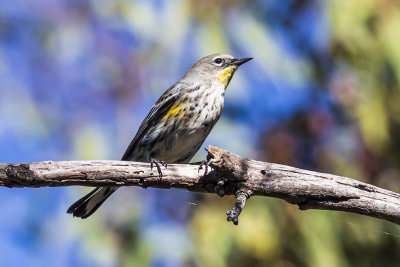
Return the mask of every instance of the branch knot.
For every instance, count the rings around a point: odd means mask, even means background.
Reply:
[[[238,225],[238,218],[246,203],[246,200],[251,196],[245,192],[241,191],[238,190],[235,195],[236,200],[235,202],[235,206],[230,210],[229,210],[226,212],[227,216],[227,221],[232,221],[234,225]]]
[[[34,174],[30,169],[30,168],[28,164],[22,164],[14,165],[10,164],[5,168],[5,172],[8,177],[15,182],[16,182],[23,185],[27,184],[28,186],[30,182],[34,180],[35,176]]]

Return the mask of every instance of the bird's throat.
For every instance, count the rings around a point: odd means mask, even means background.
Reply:
[[[231,66],[219,71],[218,76],[218,81],[222,83],[225,87],[225,89],[228,85],[233,75],[233,74],[237,68],[236,66]]]

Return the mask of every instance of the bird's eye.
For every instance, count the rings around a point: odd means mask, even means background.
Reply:
[[[217,64],[220,64],[224,61],[220,58],[217,58],[213,61]]]

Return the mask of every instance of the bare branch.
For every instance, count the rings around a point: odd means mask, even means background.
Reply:
[[[23,164],[12,164],[4,163],[0,164],[0,186],[19,187],[68,186],[72,185],[91,186],[132,186],[166,188],[179,188],[201,193],[216,193],[221,196],[226,195],[235,195],[236,201],[234,208],[227,212],[227,220],[237,224],[239,215],[249,197],[254,195],[275,197],[283,199],[290,203],[298,205],[300,209],[322,209],[344,211],[356,213],[374,217],[400,224],[400,194],[395,193],[375,186],[344,177],[328,174],[309,171],[282,165],[245,159],[215,147],[207,147],[208,155],[208,164],[211,168],[204,175],[205,168],[199,170],[199,165],[181,164],[171,164],[162,170],[163,176],[160,180],[157,170],[151,170],[149,163],[118,161],[78,161],[38,162]]]

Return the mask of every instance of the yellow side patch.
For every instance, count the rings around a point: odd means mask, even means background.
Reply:
[[[218,77],[218,81],[219,81],[226,87],[227,87],[231,79],[234,72],[237,68],[236,66],[232,66],[227,68],[226,68],[220,71],[219,72]]]
[[[177,114],[182,110],[183,106],[183,104],[178,104],[180,105],[173,105],[170,110],[169,109],[166,115],[164,115],[163,119],[167,119],[168,117],[173,116]]]

